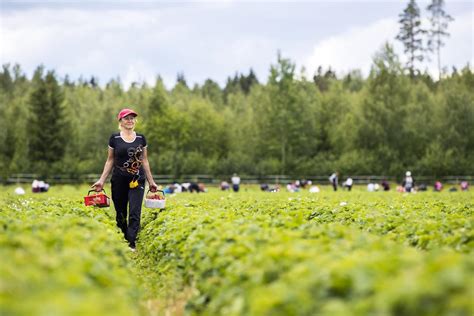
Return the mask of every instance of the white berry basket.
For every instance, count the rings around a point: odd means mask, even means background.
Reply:
[[[166,204],[165,194],[162,190],[158,190],[155,192],[150,192],[150,190],[149,189],[145,198],[145,207],[155,209],[164,209]]]

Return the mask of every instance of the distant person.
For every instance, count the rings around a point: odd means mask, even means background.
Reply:
[[[207,190],[204,184],[205,183],[198,183],[199,192],[207,192]]]
[[[241,179],[240,178],[236,173],[234,173],[231,179],[233,191],[236,192],[238,192],[239,191]]]
[[[388,191],[390,190],[390,186],[388,181],[384,180],[383,180],[381,184],[381,185],[383,189],[383,191]]]
[[[468,189],[469,185],[467,181],[463,181],[460,183],[460,187],[461,191],[468,191]]]
[[[35,193],[47,192],[49,189],[49,184],[41,180],[37,180],[35,179],[32,183],[32,192]]]
[[[347,188],[348,191],[351,191],[353,184],[353,179],[349,177],[348,177],[345,182],[344,181],[343,187]]]
[[[174,183],[174,192],[177,193],[181,193],[182,191],[182,186],[178,183]]]
[[[188,192],[191,184],[190,182],[184,182],[186,183],[182,183],[181,186],[181,191],[184,192]]]
[[[194,182],[190,182],[189,186],[188,187],[189,192],[192,193],[194,192],[199,193],[200,191],[200,189],[198,183]]]
[[[279,185],[271,186],[267,185],[269,184],[263,183],[265,184],[261,184],[260,187],[261,191],[268,192],[279,192],[280,188],[279,189]]]
[[[295,192],[299,192],[299,186],[295,183],[288,183],[287,186],[286,185],[288,191],[293,193]]]
[[[289,183],[286,185],[287,191],[292,192],[294,192],[294,188],[293,183]]]
[[[405,175],[405,179],[403,180],[402,185],[404,189],[405,192],[412,192],[413,188],[414,188],[414,184],[415,182],[412,176],[410,171],[407,171]]]
[[[193,192],[200,193],[207,192],[207,190],[204,184],[203,183],[191,182],[187,186],[186,192],[187,191],[191,192],[189,193],[195,193]],[[187,183],[183,183],[182,185],[183,189]]]
[[[418,187],[418,191],[427,191],[428,189],[427,185],[425,183],[421,183]]]
[[[175,192],[175,188],[173,184],[172,184],[168,186],[166,186],[163,190],[163,192],[166,194],[173,194]]]
[[[440,181],[436,181],[434,185],[434,191],[438,192],[442,192],[441,191],[443,188],[443,186],[441,182]]]
[[[32,186],[32,191],[33,193],[37,193],[40,192],[39,186],[39,182],[36,178],[34,181],[33,179]]]
[[[47,192],[49,189],[49,184],[43,181],[40,181],[40,192]]]
[[[269,187],[269,192],[271,192],[275,193],[280,191],[280,186],[277,184],[274,186]]]
[[[222,191],[226,191],[230,189],[230,186],[228,182],[226,181],[222,181],[220,185],[220,188]]]
[[[332,184],[334,192],[335,191],[337,191],[338,183],[338,172],[334,172],[329,178],[330,183]]]
[[[312,181],[310,180],[303,180],[302,185],[303,183],[303,188],[310,187],[312,186]]]

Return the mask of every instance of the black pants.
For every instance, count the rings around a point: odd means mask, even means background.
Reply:
[[[114,175],[111,180],[112,188],[112,198],[115,208],[117,225],[122,231],[126,240],[128,241],[131,247],[135,247],[136,238],[140,227],[141,209],[144,195],[145,179],[138,180],[138,186],[132,189],[128,187],[131,180],[131,177],[120,176]],[[129,212],[127,210],[127,206],[129,206]],[[127,212],[128,213],[128,223],[127,220]]]

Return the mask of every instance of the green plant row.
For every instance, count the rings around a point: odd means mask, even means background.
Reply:
[[[353,194],[328,194],[317,196],[306,194],[276,194],[248,193],[237,195],[233,194],[185,195],[169,197],[166,211],[145,210],[139,246],[139,260],[143,266],[154,267],[155,272],[162,275],[162,291],[192,288],[194,292],[187,304],[187,309],[191,314],[212,315],[472,315],[474,259],[472,255],[472,195],[443,195]]]
[[[436,249],[443,247],[448,247],[457,251],[470,252],[474,247],[474,234],[473,230],[474,222],[474,204],[471,195],[461,194],[439,196],[435,193],[422,193],[427,195],[413,196],[406,195],[393,199],[380,199],[365,201],[364,195],[354,198],[344,206],[334,207],[323,206],[314,209],[308,217],[313,223],[339,223],[352,226],[379,235],[384,235],[397,242],[416,247],[423,250]]]
[[[78,199],[41,198],[43,199],[29,198],[19,199],[11,197],[2,197],[0,201],[0,315],[134,315],[139,313],[137,301],[138,292],[132,274],[126,246],[116,228],[109,209],[85,208]]]

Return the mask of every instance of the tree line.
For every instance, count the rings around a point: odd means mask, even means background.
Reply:
[[[54,71],[39,66],[30,80],[18,65],[3,65],[0,75],[0,121],[5,131],[1,133],[0,166],[2,178],[14,173],[67,174],[73,177],[84,173],[101,173],[106,156],[109,135],[118,130],[116,115],[121,108],[131,107],[139,113],[137,130],[145,134],[149,144],[149,158],[152,169],[156,174],[174,175],[177,179],[184,174],[201,174],[222,175],[235,173],[259,175],[283,174],[301,176],[328,174],[336,170],[344,174],[358,175],[373,174],[396,176],[408,169],[416,174],[433,176],[474,174],[474,74],[469,65],[460,70],[454,68],[436,80],[426,72],[417,71],[413,62],[403,65],[390,44],[386,43],[374,56],[370,73],[366,79],[357,69],[339,78],[331,69],[319,67],[311,79],[303,70],[297,72],[295,63],[279,54],[276,61],[271,65],[266,82],[260,82],[252,70],[245,74],[238,73],[230,77],[222,89],[212,78],[191,87],[187,84],[184,74],[179,74],[175,86],[167,90],[159,75],[154,85],[136,83],[126,90],[117,78],[100,87],[97,78],[70,80],[68,76],[59,79]]]

